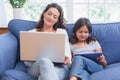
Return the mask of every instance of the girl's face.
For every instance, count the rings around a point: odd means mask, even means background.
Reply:
[[[84,42],[82,41],[86,41],[89,35],[89,31],[87,27],[86,26],[82,26],[82,27],[78,29],[76,33],[76,38],[77,36],[78,40]]]
[[[58,19],[60,15],[59,11],[55,8],[52,7],[48,9],[44,14],[44,25],[48,26],[52,26],[59,21],[58,20]]]

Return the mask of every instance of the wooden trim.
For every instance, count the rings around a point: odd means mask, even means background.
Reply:
[[[0,28],[0,34],[1,34],[9,32],[8,28]]]

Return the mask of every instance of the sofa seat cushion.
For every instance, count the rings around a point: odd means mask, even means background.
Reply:
[[[111,64],[106,67],[106,69],[118,67],[120,67],[120,62],[118,63]]]
[[[9,70],[7,71],[2,75],[1,80],[37,80],[37,78],[33,77],[30,75],[24,72],[17,70]]]
[[[105,70],[94,73],[89,76],[89,80],[120,80],[120,66],[117,67],[106,69]]]
[[[27,67],[25,65],[23,61],[20,61],[16,64],[15,69],[15,70],[19,70],[25,72],[27,72]]]

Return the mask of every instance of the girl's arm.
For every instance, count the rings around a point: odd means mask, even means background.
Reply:
[[[105,67],[107,66],[107,62],[104,55],[102,55],[98,58],[98,62],[99,60],[100,64],[104,65],[102,66]]]
[[[97,58],[101,65],[102,63],[103,67],[106,67],[107,66],[107,62],[104,55],[102,55],[98,58]],[[102,52],[102,49],[101,48],[96,51],[97,52]]]

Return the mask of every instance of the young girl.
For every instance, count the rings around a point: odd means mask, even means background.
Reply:
[[[102,54],[99,58],[95,58],[98,60],[98,63],[87,58],[79,55],[77,54],[84,53],[89,53],[102,52],[102,51],[101,47],[97,40],[93,37],[90,37],[90,33],[92,32],[92,26],[90,21],[88,20],[90,19],[85,18],[81,18],[77,20],[74,26],[73,30],[74,36],[70,38],[71,48],[73,56],[73,62],[71,67],[70,76],[70,80],[88,80],[88,77],[90,73],[96,72],[101,70],[107,65],[107,61],[105,60],[105,56]]]

